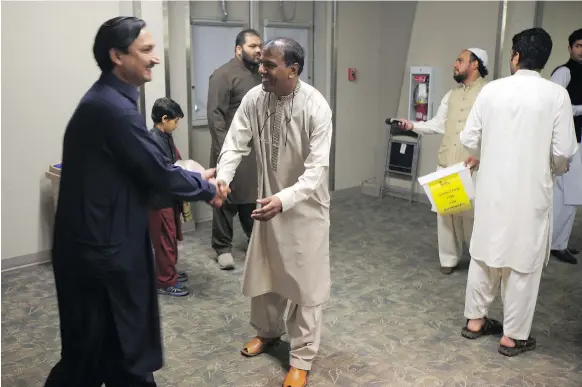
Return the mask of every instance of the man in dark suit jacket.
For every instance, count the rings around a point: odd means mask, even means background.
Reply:
[[[179,200],[203,200],[220,207],[223,197],[209,180],[213,171],[202,174],[188,172],[172,165],[148,131],[137,107],[138,92],[137,87],[151,80],[153,66],[160,62],[154,51],[154,42],[143,20],[133,17],[117,17],[104,23],[97,33],[93,49],[95,58],[103,74],[83,97],[69,122],[64,136],[61,181],[55,221],[52,259],[59,309],[62,347],[61,359],[50,372],[45,387],[73,387],[128,386],[156,387],[152,373],[162,367],[162,348],[154,262],[149,234],[147,200],[152,191],[170,195]]]

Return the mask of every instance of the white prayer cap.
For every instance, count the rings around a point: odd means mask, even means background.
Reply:
[[[486,51],[482,49],[478,48],[469,48],[468,50],[473,53],[476,57],[480,59],[485,67],[487,67],[488,61],[488,56]]]

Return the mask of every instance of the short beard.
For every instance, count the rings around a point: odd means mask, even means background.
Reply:
[[[258,66],[258,63],[249,56],[245,53],[247,52],[242,51],[242,60],[245,65],[250,68],[252,68]]]
[[[461,73],[454,75],[453,78],[459,84],[464,82],[467,78],[467,74],[465,73]]]

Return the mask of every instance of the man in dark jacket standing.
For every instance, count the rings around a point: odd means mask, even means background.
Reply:
[[[143,20],[133,17],[118,17],[105,22],[97,32],[93,49],[95,58],[103,74],[83,97],[66,128],[63,145],[63,165],[55,223],[52,256],[59,310],[62,346],[61,359],[52,370],[44,386],[51,387],[112,387],[155,387],[153,372],[162,367],[162,347],[154,264],[148,228],[147,198],[152,191],[170,194],[180,200],[203,200],[220,207],[223,196],[216,194],[215,185],[208,180],[213,172],[208,170],[202,175],[188,172],[171,164],[147,130],[144,119],[137,109],[138,87],[151,80],[153,67],[160,62],[154,51],[154,42]]]
[[[207,112],[208,123],[212,139],[210,167],[216,167],[225,138],[233,118],[245,94],[252,88],[260,84],[261,80],[258,70],[262,45],[261,38],[255,30],[249,29],[240,32],[237,36],[235,44],[235,57],[215,71],[211,76],[209,82]],[[242,160],[235,177],[231,185],[232,193],[222,207],[215,209],[213,214],[212,245],[217,254],[217,260],[221,269],[234,269],[234,261],[231,253],[233,233],[233,219],[238,214],[244,232],[249,240],[253,226],[253,220],[250,213],[256,208],[257,190],[256,156],[253,148],[250,154]]]

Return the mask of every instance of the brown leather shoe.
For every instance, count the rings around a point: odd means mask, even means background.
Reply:
[[[296,367],[290,367],[289,371],[286,376],[283,383],[282,387],[307,387],[307,379],[308,371],[295,368]]]
[[[258,355],[264,352],[268,346],[276,343],[280,338],[264,338],[257,336],[249,341],[244,347],[241,351],[241,355],[248,357],[253,357]]]

